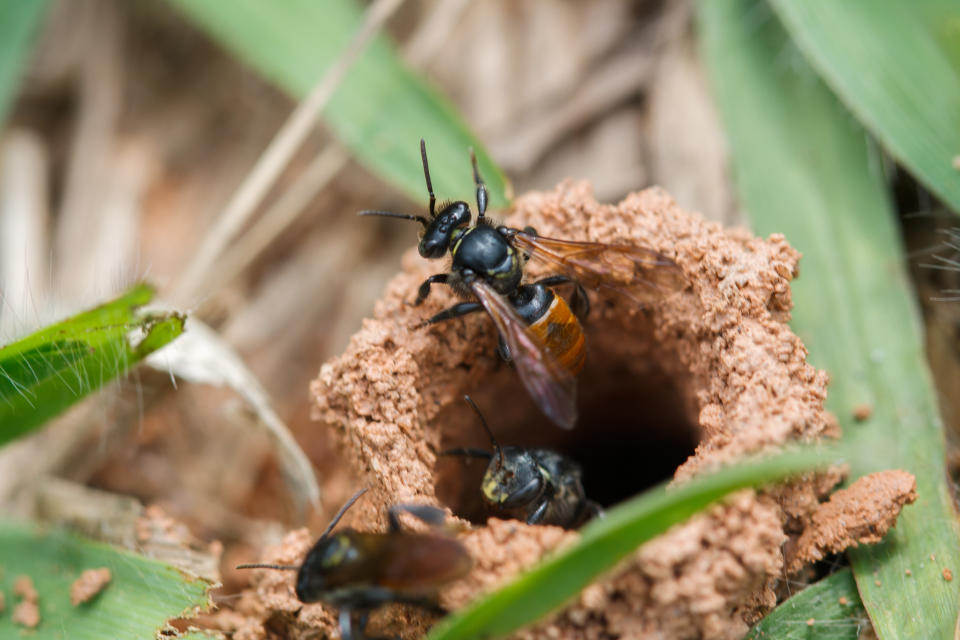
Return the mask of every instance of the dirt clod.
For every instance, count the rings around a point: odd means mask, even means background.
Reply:
[[[14,623],[24,627],[32,629],[38,626],[40,622],[40,614],[38,604],[38,594],[34,586],[31,578],[27,575],[18,575],[14,582],[13,592],[21,601],[14,607],[12,618]]]
[[[853,414],[854,419],[860,422],[868,420],[873,414],[873,406],[869,404],[861,404],[854,407]]]
[[[829,501],[821,506],[813,516],[811,526],[803,532],[792,557],[788,563],[788,572],[794,572],[807,563],[822,559],[827,553],[838,553],[852,546],[879,542],[890,528],[894,525],[903,505],[916,501],[916,482],[913,475],[899,469],[870,474],[859,479],[849,487],[838,491],[831,496]]]
[[[85,569],[78,578],[72,583],[70,591],[70,598],[73,606],[90,601],[106,587],[112,579],[112,575],[109,569],[105,568]]]
[[[23,600],[30,602],[36,602],[38,598],[38,594],[34,586],[31,578],[27,575],[19,575],[15,580],[13,587],[14,594]]]
[[[35,601],[23,600],[16,605],[12,614],[12,619],[14,623],[24,627],[32,629],[37,627],[40,622],[40,615],[38,606]]]

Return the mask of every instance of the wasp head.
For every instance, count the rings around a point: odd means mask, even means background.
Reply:
[[[469,224],[471,219],[471,213],[469,205],[462,201],[456,201],[445,206],[427,225],[419,244],[418,251],[425,258],[440,258],[444,256],[451,244],[451,239],[455,229]]]
[[[508,446],[502,448],[503,456],[502,460],[497,457],[492,458],[483,479],[481,487],[484,499],[491,505],[503,510],[520,509],[527,506],[539,498],[544,489],[545,481],[542,471],[528,450],[518,447]]]
[[[355,563],[360,559],[361,551],[354,543],[351,529],[346,529],[341,532],[328,538],[321,538],[307,555],[297,577],[296,592],[298,599],[305,603],[314,602],[323,599],[327,591],[340,585],[343,581],[343,577],[350,574]]]

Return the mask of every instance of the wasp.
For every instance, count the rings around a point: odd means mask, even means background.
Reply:
[[[555,525],[570,528],[578,527],[591,517],[603,515],[599,504],[587,498],[582,483],[582,471],[579,465],[563,455],[549,449],[512,446],[501,447],[475,402],[468,394],[464,399],[477,415],[493,446],[494,452],[472,448],[455,448],[444,451],[440,454],[482,458],[490,460],[481,483],[481,493],[486,504],[499,513],[522,520],[529,524]]]
[[[463,200],[440,205],[439,212],[431,181],[424,140],[419,141],[429,201],[429,217],[369,209],[358,214],[414,220],[423,228],[417,250],[423,258],[438,259],[450,254],[452,262],[449,272],[432,275],[420,285],[414,305],[420,305],[429,295],[433,284],[449,285],[464,300],[433,316],[419,326],[425,326],[485,310],[500,332],[500,353],[515,366],[526,389],[542,411],[560,427],[571,429],[577,420],[575,375],[583,368],[585,358],[584,337],[581,321],[590,310],[585,287],[617,291],[642,306],[686,286],[681,270],[675,262],[651,249],[630,245],[560,240],[539,236],[531,226],[522,230],[495,224],[486,218],[488,194],[471,148],[470,155],[476,192],[477,218],[473,225],[470,205]],[[559,269],[559,273],[531,283],[523,283],[525,263],[530,258],[540,259]],[[573,286],[570,304],[552,290],[561,285]]]
[[[384,533],[360,532],[350,527],[331,533],[344,514],[367,490],[362,488],[344,504],[307,554],[302,565],[240,564],[237,569],[261,568],[298,571],[294,591],[301,602],[309,603],[322,601],[339,607],[338,620],[343,640],[361,638],[370,612],[383,604],[396,603],[415,605],[441,615],[447,613],[433,600],[436,590],[442,585],[466,575],[472,566],[471,558],[463,545],[450,537],[436,533],[416,533],[405,531],[400,526],[399,513],[406,512],[431,525],[440,525],[446,514],[440,509],[426,505],[394,505],[388,509],[388,531]],[[355,628],[360,630],[360,635],[354,635]]]

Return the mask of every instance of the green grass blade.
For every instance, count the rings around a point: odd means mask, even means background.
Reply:
[[[33,37],[48,4],[47,0],[21,0],[0,3],[0,125],[4,122],[9,108],[19,83],[21,68],[27,57]]]
[[[176,569],[151,559],[87,540],[59,530],[45,530],[29,525],[0,519],[0,591],[4,595],[7,612],[0,616],[0,638],[30,638],[38,640],[148,640],[158,637],[158,630],[171,618],[192,614],[196,609],[208,607],[208,582],[186,576]],[[41,621],[36,630],[28,633],[12,621],[10,611],[17,601],[11,587],[19,575],[29,575],[37,591]],[[70,586],[83,570],[107,567],[112,573],[112,582],[90,602],[74,607],[70,601]]]
[[[500,637],[537,620],[563,604],[600,575],[612,568],[640,545],[693,515],[734,490],[768,484],[809,469],[836,461],[837,451],[828,449],[803,449],[764,459],[744,462],[667,490],[664,486],[653,489],[610,510],[604,519],[594,521],[584,528],[577,543],[553,556],[519,578],[441,623],[429,636],[430,640],[459,640]]]
[[[960,172],[953,165],[953,158],[960,155],[960,3],[941,0],[873,0],[869,2],[814,2],[791,0],[772,0],[772,5],[795,41],[813,65],[847,106],[893,156],[956,212],[960,214]]]
[[[377,37],[357,60],[323,114],[326,122],[336,135],[365,166],[412,197],[417,202],[426,202],[426,192],[418,147],[421,136],[426,140],[435,192],[441,198],[472,200],[474,191],[467,149],[473,145],[491,196],[491,207],[505,206],[506,181],[476,139],[468,131],[451,105],[402,64],[386,37]],[[259,0],[233,0],[221,3],[204,0],[171,0],[185,15],[216,38],[237,57],[294,97],[305,97],[344,48],[361,22],[361,10],[353,0],[287,0],[278,3]]]
[[[746,640],[858,640],[861,631],[869,622],[861,602],[854,579],[849,569],[843,569],[812,585],[785,601],[753,628],[746,636]]]
[[[184,317],[175,313],[155,314],[138,312],[137,308],[149,302],[154,292],[149,286],[141,284],[136,286],[117,299],[46,328],[0,349],[0,445],[26,433],[39,426],[85,396],[119,375],[157,349],[171,341],[183,331]]]
[[[946,482],[943,432],[922,347],[921,328],[903,264],[904,258],[877,157],[866,134],[807,65],[768,6],[754,0],[719,2],[704,0],[699,4],[703,47],[726,128],[741,196],[758,233],[782,232],[804,255],[794,287],[793,326],[809,349],[811,362],[831,373],[828,405],[837,415],[848,439],[871,454],[851,464],[851,478],[883,468],[902,468],[916,475],[919,500],[904,510],[896,526],[881,544],[854,550],[851,555],[860,594],[881,638],[953,638],[960,581],[945,582],[939,570],[960,568],[957,522]],[[861,424],[852,419],[855,407],[870,405],[874,416]]]

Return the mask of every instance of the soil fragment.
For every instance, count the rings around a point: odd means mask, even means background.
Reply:
[[[17,604],[13,611],[12,618],[14,623],[24,627],[32,629],[37,627],[40,621],[40,617],[38,605],[35,601],[24,600]]]
[[[23,600],[30,602],[35,602],[38,600],[38,596],[31,579],[28,575],[19,575],[15,580],[13,588],[13,593]]]
[[[78,578],[71,584],[70,597],[73,606],[77,606],[82,603],[88,602],[104,589],[112,581],[112,574],[108,568],[85,569]]]
[[[34,586],[31,578],[27,575],[18,575],[14,582],[13,593],[22,600],[14,607],[12,618],[14,623],[30,629],[35,628],[40,623],[40,615],[38,605],[38,594]]]
[[[868,420],[873,414],[873,406],[865,403],[856,406],[853,411],[853,416],[856,421],[861,422]]]
[[[829,553],[838,553],[850,547],[878,542],[894,524],[904,504],[912,503],[917,498],[915,477],[903,470],[890,470],[867,475],[857,480],[849,487],[836,492],[814,513],[811,526],[803,532],[787,567],[788,573],[793,573],[807,563],[819,560]]]

